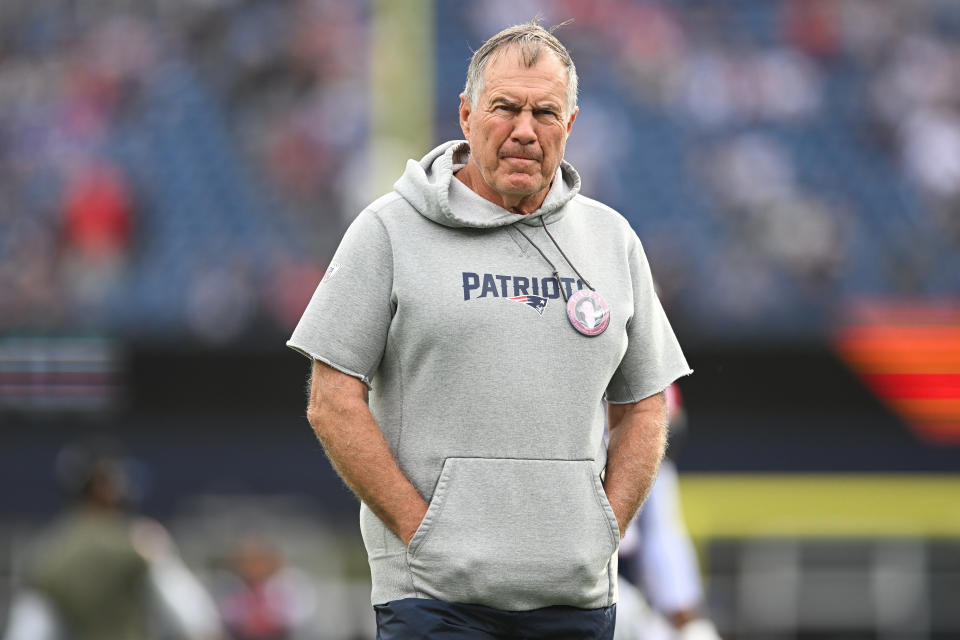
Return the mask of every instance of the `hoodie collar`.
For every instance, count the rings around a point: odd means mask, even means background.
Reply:
[[[565,211],[564,205],[579,192],[580,178],[575,169],[565,161],[561,162],[549,192],[540,208],[529,214],[515,214],[483,198],[454,177],[454,173],[467,163],[470,151],[468,143],[462,139],[443,143],[418,162],[410,159],[403,174],[393,188],[422,215],[440,224],[451,227],[492,228],[510,225],[518,222],[526,224],[538,224],[540,216],[548,224],[560,219]]]

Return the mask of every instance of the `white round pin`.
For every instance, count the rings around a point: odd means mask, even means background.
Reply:
[[[594,291],[584,289],[577,292],[570,297],[567,304],[567,316],[570,322],[577,331],[586,336],[595,336],[603,333],[609,324],[610,318],[610,311],[607,305],[600,295]]]

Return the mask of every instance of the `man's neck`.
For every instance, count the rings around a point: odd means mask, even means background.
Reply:
[[[550,190],[552,183],[540,192],[527,196],[504,196],[490,187],[472,162],[468,162],[466,166],[455,173],[455,177],[473,191],[485,199],[513,213],[526,215],[534,212],[539,209]]]

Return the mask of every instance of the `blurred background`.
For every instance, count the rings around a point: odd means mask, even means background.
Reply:
[[[283,347],[347,226],[366,203],[390,188],[406,161],[459,134],[457,105],[471,51],[499,29],[541,15],[547,26],[574,19],[557,33],[573,53],[581,80],[580,111],[566,155],[583,176],[583,192],[622,211],[643,240],[665,305],[696,374],[681,382],[690,427],[677,454],[684,513],[702,564],[709,612],[724,638],[960,638],[960,219],[960,4],[949,0],[673,0],[490,0],[473,3],[442,0],[2,0],[0,18],[0,630],[22,581],[29,545],[65,503],[56,463],[65,445],[100,435],[122,444],[131,502],[168,529],[185,563],[210,592],[234,638],[373,638],[367,571],[356,520],[357,504],[331,470],[305,419],[307,360]],[[236,585],[270,578],[284,584],[287,635],[241,636]]]

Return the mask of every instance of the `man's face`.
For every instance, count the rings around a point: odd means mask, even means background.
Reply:
[[[503,51],[486,65],[484,76],[484,89],[474,108],[464,94],[460,97],[460,125],[471,149],[470,162],[475,164],[484,182],[479,187],[487,190],[485,197],[497,194],[507,208],[512,208],[526,199],[546,192],[563,157],[566,140],[576,116],[576,111],[567,114],[567,73],[558,57],[551,52],[544,51],[535,65],[527,69],[516,49]]]

